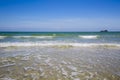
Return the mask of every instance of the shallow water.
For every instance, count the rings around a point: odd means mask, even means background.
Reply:
[[[50,46],[46,47],[38,46],[40,47],[34,46],[28,47],[20,47],[12,46],[10,47],[0,47],[0,80],[120,80],[120,47],[102,46],[87,46],[83,47],[83,46],[79,47],[75,47],[69,46],[71,47],[59,46]]]

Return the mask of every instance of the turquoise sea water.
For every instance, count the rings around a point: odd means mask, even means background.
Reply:
[[[120,32],[0,32],[0,43],[5,42],[35,42],[44,43],[42,42],[50,43],[54,42],[59,43],[118,43],[119,45],[120,41]]]

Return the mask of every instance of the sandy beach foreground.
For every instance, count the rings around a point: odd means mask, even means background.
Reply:
[[[0,47],[0,80],[119,80],[120,78],[120,47],[110,47],[104,46],[106,47],[101,46],[95,47],[90,47],[84,46],[86,47],[75,47],[69,46],[71,47],[63,46],[43,47],[32,46],[30,47],[20,47],[11,46],[7,47]]]

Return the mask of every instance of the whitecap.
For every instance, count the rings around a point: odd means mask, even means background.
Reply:
[[[0,36],[0,39],[3,39],[7,37],[8,36]]]
[[[11,36],[14,38],[31,38],[33,36]]]
[[[55,36],[11,36],[14,38],[32,38],[45,39],[50,39],[54,37]]]
[[[98,38],[98,35],[80,35],[77,37],[88,39],[94,39]]]

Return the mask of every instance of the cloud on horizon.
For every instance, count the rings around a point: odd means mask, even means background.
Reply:
[[[15,21],[11,21],[9,20],[5,22],[6,21],[4,21],[0,23],[0,27],[1,31],[98,31],[102,29],[106,29],[116,31],[120,31],[120,26],[119,28],[120,23],[120,19],[113,19],[109,18],[111,19],[105,18],[70,18],[72,19],[68,18],[70,19],[50,19],[42,20],[38,19],[40,20],[24,19],[19,20],[19,19]]]

